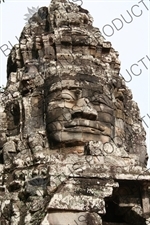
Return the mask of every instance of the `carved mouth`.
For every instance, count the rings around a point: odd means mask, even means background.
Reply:
[[[103,132],[104,130],[104,126],[98,121],[94,121],[82,119],[75,119],[70,122],[65,123],[64,126],[68,131],[68,129],[75,130],[81,130],[82,128],[82,131],[90,131],[92,132],[99,131]]]

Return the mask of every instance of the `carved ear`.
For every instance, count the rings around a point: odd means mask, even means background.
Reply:
[[[18,135],[20,131],[20,107],[18,102],[16,101],[12,102],[7,104],[5,109],[7,120],[7,135],[9,136],[14,135]]]

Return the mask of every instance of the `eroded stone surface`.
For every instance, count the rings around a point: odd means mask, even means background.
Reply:
[[[141,225],[148,224],[150,213],[150,204],[149,200],[150,192],[150,172],[146,169],[147,155],[145,140],[145,133],[137,104],[132,99],[132,94],[119,74],[120,68],[120,62],[118,58],[118,52],[114,50],[110,42],[105,41],[98,28],[92,26],[93,19],[87,10],[67,0],[53,0],[49,7],[43,7],[30,19],[28,24],[24,27],[19,40],[19,45],[15,45],[12,49],[8,59],[7,72],[8,81],[4,93],[0,93],[0,195],[1,209],[0,222],[4,224],[20,225],[25,224],[40,225],[119,225]]]

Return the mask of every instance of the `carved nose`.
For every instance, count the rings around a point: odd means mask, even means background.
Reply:
[[[90,103],[88,99],[84,98],[79,99],[76,103],[76,104],[73,108],[72,118],[74,119],[75,118],[85,118],[91,120],[96,120],[96,119],[98,115],[97,111],[93,108],[92,104]]]

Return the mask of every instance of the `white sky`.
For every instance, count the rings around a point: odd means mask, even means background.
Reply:
[[[107,41],[110,41],[115,49],[119,52],[121,63],[121,74],[127,80],[127,85],[132,91],[134,99],[137,102],[141,112],[141,117],[145,116],[143,124],[147,133],[147,142],[148,152],[150,156],[150,76],[149,78],[150,70],[150,1],[148,0],[135,1],[131,0],[119,0],[111,1],[107,0],[103,1],[99,0],[83,0],[83,4],[82,7],[89,10],[94,19],[94,26],[99,27]],[[16,37],[19,37],[22,30],[25,24],[25,14],[29,14],[27,8],[47,6],[49,5],[50,1],[39,1],[33,0],[29,1],[17,0],[5,0],[5,3],[0,3],[0,76],[0,85],[6,85],[6,69],[7,57],[4,55],[8,55],[10,50],[6,49],[12,47],[11,45],[18,43]],[[134,74],[140,74],[138,77],[132,74],[131,68]],[[81,5],[81,1],[75,1],[80,5]],[[132,17],[132,23],[130,18],[128,11]],[[132,75],[129,76],[126,70]],[[150,167],[150,159],[149,161],[148,167]]]

